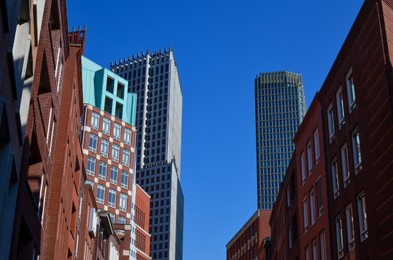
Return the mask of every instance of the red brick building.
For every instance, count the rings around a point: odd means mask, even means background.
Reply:
[[[230,241],[226,246],[226,255],[227,260],[244,259],[270,259],[270,250],[265,248],[266,243],[270,243],[270,229],[269,222],[271,211],[269,210],[258,210],[246,223],[237,233]]]
[[[298,188],[297,184],[298,180],[297,177],[296,158],[294,153],[290,162],[275,203],[273,207],[270,219],[271,233],[271,242],[272,258],[273,260],[286,259],[299,259],[300,253],[300,245],[299,238],[300,234],[298,221],[299,217],[298,208]]]
[[[135,244],[137,251],[137,260],[147,260],[151,259],[150,254],[150,243],[151,235],[149,230],[150,210],[150,196],[138,185],[136,185],[135,213],[136,237]]]
[[[320,259],[322,260],[331,259],[330,248],[330,244],[328,206],[326,180],[325,157],[323,141],[323,127],[321,115],[321,108],[317,94],[314,98],[299,128],[294,140],[295,144],[297,172],[297,192],[298,207],[300,259]]]
[[[320,99],[324,124],[324,142],[326,146],[326,152],[328,183],[328,200],[330,204],[330,230],[332,241],[332,258],[357,259],[393,259],[393,207],[391,201],[393,197],[393,81],[392,66],[393,44],[393,2],[388,0],[367,0],[363,5],[320,91]]]
[[[393,76],[392,71],[393,43],[393,1],[383,0],[367,0],[363,5],[320,91],[314,99],[295,139],[298,177],[298,196],[300,259],[393,259],[393,208],[389,202],[393,199],[393,120]],[[273,211],[271,222],[273,228],[281,222],[280,217]],[[288,239],[288,234],[284,239],[285,233],[273,234],[273,242],[276,235],[280,240]],[[319,140],[319,161],[316,155],[317,139]],[[277,244],[273,243],[273,252],[278,251]],[[319,138],[314,138],[317,129]],[[282,204],[280,197],[277,204]],[[284,219],[288,217],[285,212]]]

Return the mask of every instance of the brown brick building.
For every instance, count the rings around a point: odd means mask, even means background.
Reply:
[[[393,43],[393,1],[383,0],[367,0],[363,5],[320,91],[314,99],[295,139],[298,176],[298,223],[299,227],[300,259],[393,259],[393,208],[389,202],[393,199],[393,112],[393,76],[392,71]],[[317,162],[315,151],[316,143],[314,139],[316,129],[318,133],[320,158]],[[273,211],[271,222],[273,228],[280,224],[281,218]],[[289,238],[285,233],[273,234],[273,239],[284,240]],[[273,242],[273,252],[280,249]],[[278,199],[277,207],[283,204],[282,199]],[[290,256],[286,255],[287,259],[297,259]],[[289,213],[285,213],[284,218],[288,217]]]
[[[296,158],[294,153],[290,162],[276,201],[272,210],[270,221],[271,231],[271,241],[272,259],[300,259],[300,249],[299,236],[300,234],[298,221],[299,217],[298,210],[298,195]]]
[[[137,260],[147,260],[151,259],[150,256],[150,245],[151,235],[149,232],[150,208],[150,196],[138,185],[136,185],[135,213],[135,217],[136,237],[135,244],[137,251]]]
[[[270,242],[270,229],[269,222],[271,211],[269,210],[257,210],[255,213],[237,233],[230,241],[226,246],[226,260],[247,259],[270,259],[270,248],[266,249],[265,245]]]
[[[320,92],[320,99],[324,124],[324,141],[326,148],[328,191],[328,199],[330,203],[330,230],[333,243],[332,258],[358,259],[393,259],[393,208],[390,202],[393,197],[393,85],[392,62],[393,47],[392,43],[393,37],[392,31],[393,25],[393,1],[383,0],[370,0],[365,2],[324,83]]]
[[[330,248],[328,205],[326,182],[325,157],[323,141],[323,127],[321,115],[321,108],[317,94],[313,100],[297,133],[294,140],[295,144],[297,171],[297,190],[299,225],[300,259],[320,259],[322,260],[331,259]]]

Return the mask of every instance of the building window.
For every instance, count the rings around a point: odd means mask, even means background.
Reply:
[[[122,118],[123,108],[123,104],[116,102],[116,106],[115,115],[116,117],[121,119]]]
[[[343,181],[344,185],[343,183],[344,189],[349,183],[350,172],[349,169],[348,153],[348,149],[346,144],[344,144],[344,145],[341,149],[341,161],[342,165]]]
[[[119,208],[120,210],[125,211],[127,210],[127,200],[128,196],[126,194],[122,193],[120,195]]]
[[[357,129],[353,132],[352,137],[353,153],[355,169],[355,173],[358,173],[361,169],[361,161],[362,163],[361,156],[361,150],[360,141],[359,130]]]
[[[124,128],[124,142],[127,144],[131,144],[131,130],[126,128],[125,130]]]
[[[121,132],[121,125],[120,125],[116,123],[114,123],[113,134],[115,139],[120,140]]]
[[[112,160],[115,160],[113,161],[118,162],[119,160],[119,155],[120,147],[117,145],[113,144],[112,147]]]
[[[365,196],[364,191],[360,193],[357,198],[358,213],[359,221],[359,225],[360,235],[361,241],[365,240],[368,236],[368,232],[367,217],[366,209]]]
[[[104,134],[109,135],[110,133],[111,122],[108,118],[104,118],[103,120],[103,124],[102,131]]]
[[[125,149],[123,151],[122,162],[125,166],[129,166],[130,162],[130,151]]]
[[[129,188],[128,187],[129,173],[126,171],[122,171],[121,182],[121,187],[125,188]]]
[[[126,224],[126,218],[122,216],[119,216],[118,219],[118,223],[121,224]],[[123,236],[125,232],[123,231],[125,230],[118,230],[119,235],[120,234],[123,234]]]
[[[311,254],[310,250],[310,246],[307,246],[305,249],[305,259],[307,260],[311,260],[311,258],[310,254]]]
[[[105,97],[104,110],[106,112],[111,114],[112,113],[112,109],[113,101],[111,98],[107,97]]]
[[[355,244],[354,224],[352,205],[351,206],[351,203],[346,209],[346,221],[348,245],[348,250],[350,250],[354,248]]]
[[[100,162],[99,167],[99,176],[97,176],[101,179],[106,180],[107,166],[108,165],[104,162]]]
[[[117,97],[118,97],[122,99],[124,98],[124,95],[125,85],[119,82],[118,81],[117,88]]]
[[[109,215],[112,222],[113,223],[115,223],[115,214],[110,212]]]
[[[314,132],[314,152],[316,164],[319,161],[320,155],[319,137],[319,133],[317,128]]]
[[[332,104],[330,104],[328,108],[328,115],[327,113],[328,119],[328,125],[329,139],[331,143],[334,137],[335,130],[334,125],[334,113]]]
[[[118,168],[117,168],[113,166],[111,166],[110,173],[110,182],[116,184],[117,184],[118,174]]]
[[[96,159],[90,156],[89,155],[87,162],[87,173],[90,175],[94,176],[95,167],[96,163]]]
[[[313,260],[318,260],[318,253],[317,242],[315,238],[312,242],[312,248]]]
[[[94,112],[92,113],[91,122],[91,127],[96,130],[98,130],[99,125],[99,121],[100,115]]]
[[[305,197],[302,202],[303,208],[303,220],[304,228],[304,232],[307,232],[309,226],[308,217],[308,208],[307,197]]]
[[[338,115],[339,129],[345,122],[345,117],[344,106],[344,102],[343,98],[342,91],[341,87],[340,87],[336,94],[336,100]]]
[[[293,229],[291,224],[288,228],[288,245],[289,249],[291,249],[293,245]]]
[[[96,152],[98,139],[97,135],[91,134],[90,135],[89,146],[89,150],[94,151],[92,152]]]
[[[320,234],[320,259],[323,260],[327,260],[326,249],[326,240],[325,233],[323,230]]]
[[[108,157],[109,143],[107,140],[103,139],[101,141],[101,150],[100,154],[105,157]]]
[[[312,169],[313,162],[312,161],[312,152],[311,141],[308,141],[307,146],[307,153],[308,167],[309,175]]]
[[[108,205],[111,207],[116,207],[116,191],[112,189],[109,189],[108,201]]]
[[[97,194],[96,201],[99,203],[104,203],[105,197],[105,186],[98,184],[97,187]]]
[[[333,161],[331,164],[331,174],[332,178],[333,190],[334,198],[336,198],[339,194],[339,184],[338,167],[337,162],[338,161],[334,160]]]
[[[336,222],[336,234],[337,250],[338,258],[339,258],[343,257],[344,253],[343,242],[343,233],[342,224],[342,220],[341,216],[338,216],[336,219],[335,224]]]
[[[316,185],[317,199],[317,203],[318,217],[319,217],[323,214],[323,210],[322,195],[322,188],[321,179],[320,177],[317,181]]]
[[[311,190],[310,193],[310,211],[311,221],[311,225],[315,223],[315,195],[313,190]]]
[[[351,68],[347,74],[346,79],[347,92],[348,98],[348,103],[350,111],[350,112],[355,108],[356,104],[356,99],[354,82],[353,77],[352,70]]]
[[[305,156],[303,151],[301,154],[301,163],[300,161],[301,169],[302,179],[302,183],[303,185],[305,181],[307,174],[306,176],[305,163]]]
[[[107,77],[106,91],[111,92],[109,93],[113,93],[114,89],[114,79],[110,78],[112,77]]]

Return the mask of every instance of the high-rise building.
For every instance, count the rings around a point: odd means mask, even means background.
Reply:
[[[284,71],[285,72],[278,72],[262,73],[255,78],[255,101],[257,156],[257,171],[258,209],[272,209],[278,193],[280,185],[282,181],[294,149],[293,139],[302,120],[305,113],[305,100],[301,74]]]
[[[153,259],[182,259],[183,235],[183,195],[180,183],[181,128],[182,124],[182,95],[178,72],[172,49],[152,53],[148,52],[124,59],[111,65],[111,70],[128,80],[129,87],[128,91],[137,93],[138,97],[137,104],[137,116],[136,125],[137,131],[136,170],[137,182],[151,197],[150,231],[152,235],[151,240],[151,254]]]
[[[136,237],[135,208],[137,188],[135,177],[135,154],[136,132],[135,123],[136,113],[136,94],[127,92],[128,82],[111,71],[102,67],[83,56],[82,59],[83,98],[85,104],[83,138],[82,144],[88,182],[93,188],[98,208],[107,212],[111,219],[112,223],[116,223],[115,228],[122,224],[125,228],[118,231],[118,235],[125,242],[120,245],[119,259],[137,259],[139,250],[135,246]],[[150,259],[149,255],[143,252],[143,259]],[[131,231],[126,227],[131,224]],[[148,196],[145,200],[149,201]]]

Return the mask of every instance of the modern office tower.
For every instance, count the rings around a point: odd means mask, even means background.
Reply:
[[[136,94],[127,92],[128,82],[119,76],[82,56],[83,97],[85,105],[83,137],[82,145],[88,179],[93,188],[98,208],[108,212],[113,223],[124,224],[131,224],[131,232],[127,229],[118,231],[118,235],[126,241],[121,246],[120,259],[136,259],[138,254],[135,245],[136,237],[136,229],[134,220],[135,212],[136,185],[135,174],[135,154],[136,132],[135,124],[136,112]]]
[[[255,78],[255,101],[257,156],[257,171],[258,209],[272,209],[275,200],[294,149],[293,139],[302,120],[305,113],[305,100],[301,74],[284,71],[282,72],[276,72],[262,73]]]
[[[151,203],[150,228],[152,236],[151,241],[151,253],[153,259],[182,259],[183,235],[183,195],[180,183],[180,163],[181,141],[182,109],[182,96],[177,67],[173,55],[172,49],[152,53],[148,52],[122,60],[111,65],[111,70],[128,80],[130,91],[138,94],[137,110],[137,143],[136,166],[137,182],[151,197]]]

